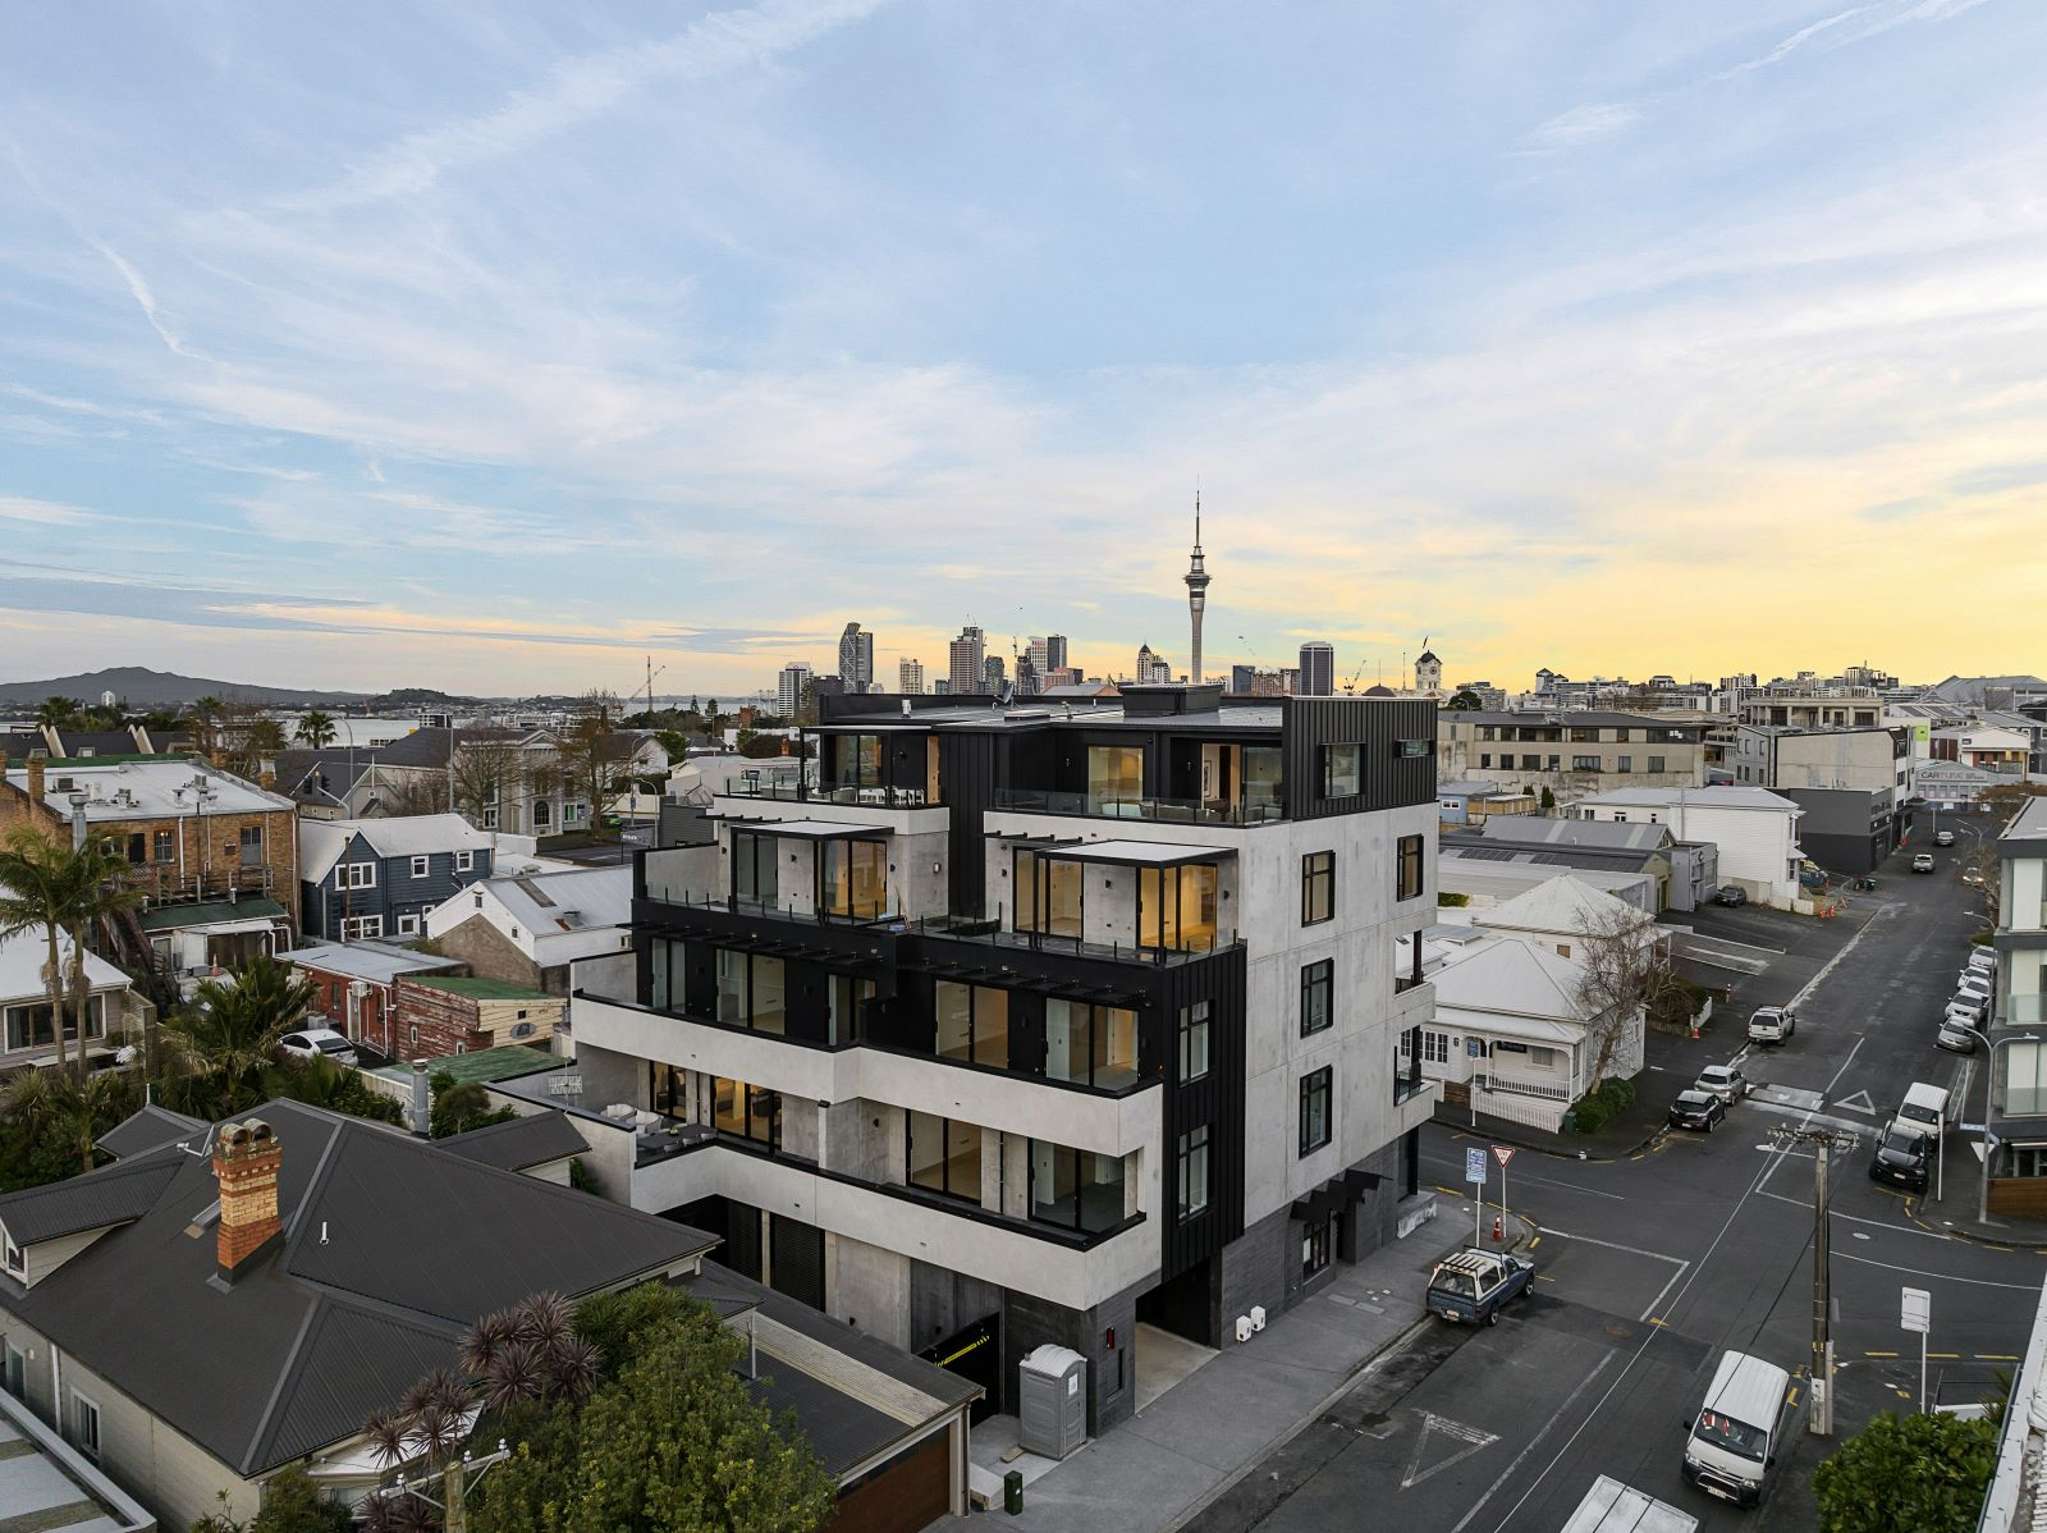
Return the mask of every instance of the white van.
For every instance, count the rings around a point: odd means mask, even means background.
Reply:
[[[1722,1354],[1698,1413],[1688,1420],[1682,1467],[1686,1480],[1709,1493],[1742,1506],[1753,1506],[1761,1500],[1767,1474],[1774,1463],[1789,1413],[1789,1372],[1766,1360],[1734,1350]]]
[[[1909,1087],[1895,1116],[1893,1126],[1908,1132],[1937,1138],[1950,1126],[1951,1098],[1947,1089],[1916,1081]]]

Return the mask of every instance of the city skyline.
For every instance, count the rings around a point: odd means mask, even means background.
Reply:
[[[1276,666],[1312,636],[1336,645],[1339,675],[1392,673],[1432,635],[1448,677],[1797,669],[1872,655],[1906,676],[2047,668],[2034,602],[2047,403],[2036,387],[2047,109],[2031,80],[2047,14],[2000,0],[1876,0],[1839,13],[1759,0],[1659,18],[1614,5],[1408,17],[1371,9],[1288,30],[1142,4],[1110,15],[983,10],[972,25],[917,0],[773,0],[755,7],[692,7],[665,32],[632,10],[340,20],[282,13],[24,12],[0,71],[15,106],[1,140],[0,680],[137,662],[274,684],[508,693],[627,686],[649,650],[689,690],[755,689],[798,654],[822,671],[847,620],[877,632],[877,675],[914,656],[932,673],[966,620],[1004,657],[1031,632],[1064,631],[1088,674],[1112,674],[1147,640],[1187,669],[1187,517],[1197,479],[1214,588],[1201,667]],[[1916,591],[1969,593],[1967,627]],[[1170,30],[1175,50],[1142,70],[1138,41]]]

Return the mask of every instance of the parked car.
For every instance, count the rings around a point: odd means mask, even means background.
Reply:
[[[1426,1299],[1428,1310],[1451,1322],[1496,1325],[1500,1308],[1531,1287],[1536,1264],[1526,1257],[1468,1247],[1437,1263],[1431,1273]]]
[[[1942,848],[1954,846],[1956,838],[1952,830],[1942,829],[1935,834],[1935,845]]]
[[[1903,1128],[1894,1122],[1878,1141],[1869,1168],[1869,1175],[1872,1180],[1923,1192],[1928,1184],[1929,1151],[1933,1142],[1927,1135]]]
[[[1945,1009],[1945,1016],[1963,1021],[1973,1025],[1979,1025],[1986,1019],[1989,1005],[1987,998],[1971,995],[1958,994],[1949,1000]]]
[[[1915,1134],[1926,1138],[1929,1145],[1937,1141],[1949,1128],[1959,1104],[1947,1089],[1922,1082],[1915,1082],[1909,1086],[1891,1126],[1891,1131]]]
[[[1749,901],[1745,891],[1736,885],[1723,885],[1717,891],[1714,897],[1716,903],[1725,907],[1742,907]]]
[[[1796,1013],[1787,1007],[1766,1006],[1755,1009],[1748,1022],[1747,1035],[1751,1041],[1759,1043],[1780,1043],[1790,1038],[1795,1032],[1797,1021]]]
[[[358,1061],[353,1044],[344,1034],[329,1028],[312,1028],[286,1034],[280,1041],[279,1047],[285,1054],[299,1059],[324,1058],[337,1065],[353,1067]]]
[[[1730,1105],[1746,1096],[1753,1087],[1739,1065],[1724,1065],[1709,1065],[1702,1068],[1694,1084],[1694,1089],[1710,1093]]]
[[[1979,971],[1966,970],[1958,977],[1957,994],[1988,1001],[1992,989],[1990,976]]]
[[[1935,872],[1935,863],[1931,852],[1922,852],[1913,857],[1911,865],[1911,872],[1929,874]]]
[[[1725,1119],[1726,1109],[1720,1097],[1708,1091],[1693,1087],[1679,1093],[1669,1109],[1667,1120],[1670,1127],[1696,1129],[1710,1133],[1718,1123]]]
[[[1996,958],[1994,949],[1972,945],[1965,962],[1965,968],[1987,976],[1993,975],[1996,968]]]
[[[1935,1041],[1937,1046],[1950,1052],[1971,1053],[1975,1051],[1977,1037],[1970,1022],[1956,1016],[1953,1012],[1948,1012],[1939,1022]]]

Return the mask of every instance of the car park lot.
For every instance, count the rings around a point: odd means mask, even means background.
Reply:
[[[1833,1161],[1829,1222],[1837,1329],[1837,1441],[1878,1412],[1917,1405],[1919,1347],[1899,1326],[1900,1287],[1923,1287],[1934,1295],[1928,1371],[1936,1398],[1979,1399],[2024,1348],[2042,1273],[2039,1255],[1949,1234],[1975,1217],[1978,1164],[1968,1132],[1944,1137],[1944,1199],[1876,1183],[1867,1174],[1878,1136],[1915,1080],[1961,1092],[1964,1122],[1981,1115],[1977,1060],[1937,1050],[1934,1035],[1981,914],[1946,854],[1940,877],[1911,879],[1896,856],[1838,920],[1821,921],[1752,908],[1698,913],[1698,928],[1766,955],[1751,971],[1732,975],[1738,998],[1701,1042],[1655,1038],[1639,1087],[1661,1112],[1704,1063],[1738,1063],[1757,1087],[1712,1135],[1666,1129],[1607,1160],[1523,1152],[1511,1164],[1510,1206],[1537,1226],[1535,1287],[1489,1330],[1434,1326],[1413,1344],[1441,1347],[1444,1332],[1461,1338],[1412,1390],[1357,1416],[1345,1445],[1249,1527],[1299,1529],[1356,1527],[1360,1505],[1384,1509],[1390,1524],[1471,1533],[1554,1533],[1600,1473],[1678,1505],[1707,1528],[1811,1528],[1810,1473],[1835,1444],[1807,1434],[1808,1383],[1794,1379],[1797,1419],[1762,1507],[1742,1512],[1683,1483],[1681,1418],[1698,1407],[1699,1372],[1730,1347],[1800,1371],[1810,1362],[1814,1158],[1810,1147],[1786,1144],[1772,1130],[1814,1127],[1858,1135],[1857,1147]],[[1485,1123],[1461,1133],[1437,1124],[1424,1131],[1425,1180],[1453,1184],[1466,1146],[1487,1139]],[[1800,1025],[1784,1044],[1755,1048],[1742,1037],[1751,1009],[1794,1003]]]

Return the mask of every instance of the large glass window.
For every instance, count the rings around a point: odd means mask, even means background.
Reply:
[[[1088,746],[1088,812],[1094,814],[1138,813],[1137,802],[1143,795],[1144,748],[1140,746]]]
[[[771,906],[778,903],[777,856],[779,838],[758,832],[734,829],[731,833],[733,893],[737,899]]]
[[[1140,945],[1187,951],[1203,951],[1213,947],[1215,941],[1219,870],[1212,864],[1190,864],[1177,868],[1137,868]]]
[[[1064,859],[1040,857],[1036,852],[1022,847],[1015,849],[1013,860],[1013,930],[1079,940],[1083,933],[1084,866]]]
[[[1178,1217],[1183,1221],[1205,1211],[1210,1201],[1209,1173],[1210,1129],[1206,1124],[1180,1135],[1177,1150],[1178,1173],[1177,1204]]]
[[[1138,1078],[1136,1012],[1056,998],[1046,1001],[1046,1077],[1053,1079],[1110,1088],[1126,1086]]]
[[[1210,1066],[1210,1001],[1201,1001],[1180,1009],[1177,1026],[1179,1081],[1183,1085],[1207,1076]]]
[[[907,1112],[907,1181],[913,1186],[978,1203],[981,1199],[981,1130],[976,1126],[912,1110]]]
[[[1097,1154],[1033,1139],[1029,1144],[1030,1216],[1038,1221],[1087,1232],[1098,1232],[1116,1227],[1124,1218],[1124,1162],[1118,1157]]]
[[[1332,744],[1324,747],[1324,768],[1323,797],[1328,798],[1356,797],[1362,790],[1362,744]]]
[[[1008,1067],[1008,993],[1002,990],[942,980],[935,984],[936,1050],[939,1056],[999,1068]]]
[[[1417,898],[1423,891],[1423,849],[1424,839],[1420,834],[1400,837],[1397,843],[1396,898],[1402,900]]]
[[[1301,971],[1300,1030],[1303,1037],[1328,1028],[1333,1023],[1333,960],[1324,960],[1303,966]]]
[[[754,955],[751,960],[751,1002],[750,1025],[755,1029],[776,1034],[784,1034],[786,1026],[786,973],[784,960],[778,957]]]
[[[748,954],[737,949],[717,949],[716,966],[717,988],[717,1021],[746,1024],[749,1018],[749,1003],[747,978]]]
[[[820,902],[826,914],[852,919],[876,919],[887,912],[887,853],[885,845],[875,840],[828,839],[819,843],[821,858]]]
[[[1280,818],[1282,814],[1282,754],[1280,748],[1246,746],[1242,758],[1243,784],[1243,819],[1253,823]]]
[[[1322,851],[1305,855],[1302,860],[1302,904],[1301,919],[1303,925],[1314,924],[1332,919],[1334,894],[1334,851]]]
[[[52,1009],[48,1001],[7,1007],[5,1014],[6,1048],[13,1050],[52,1045],[55,1041]],[[93,995],[87,1003],[87,1038],[98,1038],[104,1035],[104,995]],[[79,1036],[76,1017],[68,1002],[65,1009],[65,1039],[75,1042]]]
[[[826,785],[831,788],[855,789],[882,786],[882,738],[875,734],[837,735],[832,742],[831,772]]]
[[[856,1041],[861,1036],[861,1014],[864,1003],[876,995],[876,983],[872,980],[843,975],[832,975],[829,980],[829,1015],[828,1042],[837,1045]]]
[[[730,1078],[716,1077],[713,1081],[713,1125],[720,1132],[750,1139],[771,1148],[779,1148],[781,1100],[779,1093]]]
[[[1328,1144],[1332,1136],[1331,1109],[1332,1068],[1326,1066],[1303,1077],[1299,1089],[1299,1153],[1304,1156]]]

